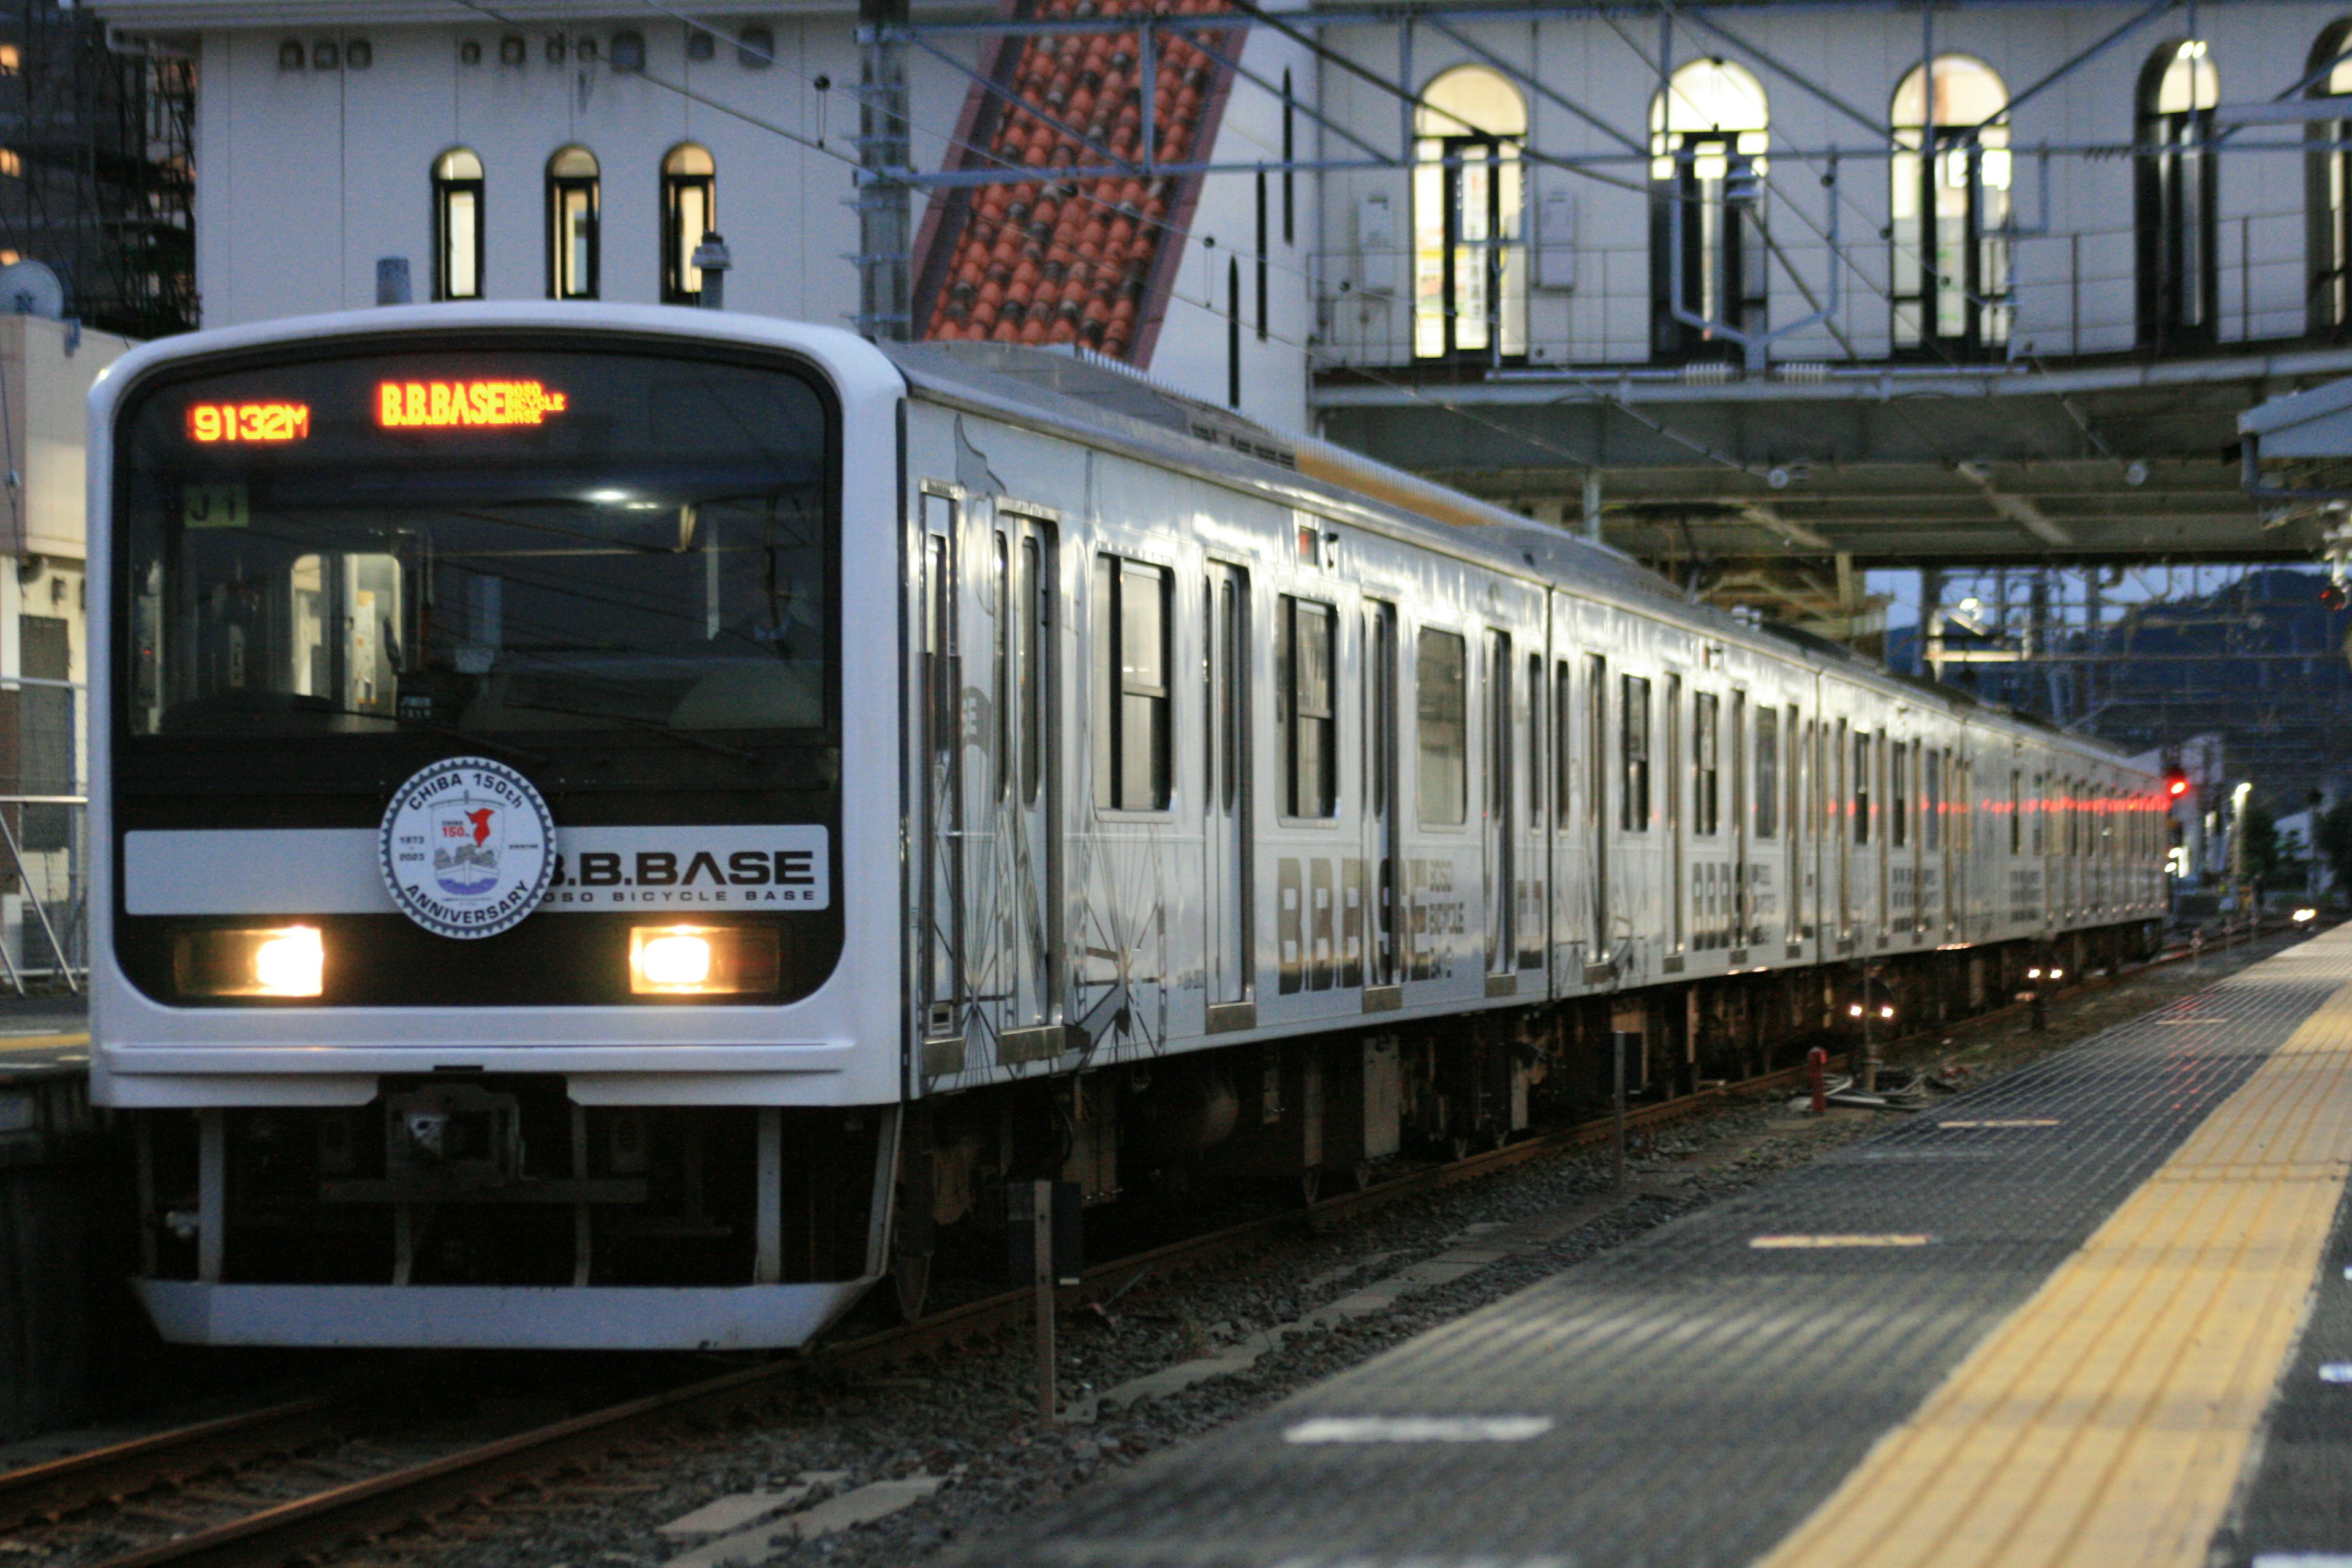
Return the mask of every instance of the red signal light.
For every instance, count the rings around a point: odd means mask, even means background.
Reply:
[[[2168,796],[2174,799],[2184,796],[2189,792],[2189,783],[2184,769],[2175,768],[2167,771],[2166,784]]]

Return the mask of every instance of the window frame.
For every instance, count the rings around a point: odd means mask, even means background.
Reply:
[[[1173,701],[1174,572],[1169,565],[1101,550],[1095,557],[1096,638],[1090,677],[1099,709],[1094,754],[1095,771],[1094,803],[1098,813],[1129,816],[1163,816],[1172,811],[1176,794],[1172,760]],[[1158,613],[1158,685],[1135,679],[1128,658],[1130,633],[1129,585],[1131,581],[1153,584]],[[1149,776],[1139,793],[1127,775],[1131,715],[1138,710],[1148,716],[1152,731],[1145,755]]]
[[[1446,627],[1424,625],[1414,628],[1414,671],[1415,821],[1422,829],[1457,831],[1467,827],[1470,799],[1469,763],[1469,660],[1467,634]],[[1431,745],[1433,687],[1429,652],[1433,641],[1452,644],[1454,706],[1451,721],[1456,738],[1453,753],[1454,816],[1433,816],[1430,785],[1433,752]]]
[[[1693,832],[1701,837],[1715,837],[1720,833],[1722,811],[1722,705],[1718,693],[1698,691],[1692,694],[1692,742]]]
[[[433,297],[436,301],[479,300],[486,297],[485,261],[486,173],[466,177],[445,174],[442,168],[460,153],[473,159],[476,169],[484,169],[478,154],[471,147],[451,146],[435,158],[431,170],[434,262]],[[464,293],[455,292],[451,284],[451,215],[455,197],[470,196],[472,210],[472,291]]]
[[[1619,724],[1620,768],[1620,801],[1619,826],[1622,832],[1649,833],[1652,826],[1653,738],[1652,679],[1621,672]]]
[[[673,147],[663,157],[661,177],[662,266],[659,294],[662,303],[700,306],[703,298],[699,277],[689,258],[699,245],[702,235],[684,233],[683,200],[688,191],[699,191],[702,200],[704,234],[717,230],[715,159],[702,144],[687,141]],[[702,173],[674,170],[672,165],[688,153],[699,153],[710,167]],[[695,287],[686,287],[691,274]]]
[[[1278,595],[1276,632],[1276,730],[1282,762],[1282,817],[1306,822],[1335,821],[1340,814],[1341,789],[1339,761],[1339,616],[1337,604],[1286,593]],[[1313,673],[1302,658],[1304,626],[1319,621],[1322,639],[1322,692],[1320,711],[1309,711],[1307,678]],[[1321,742],[1311,757],[1306,742],[1309,734],[1319,734]],[[1316,765],[1320,779],[1307,781],[1304,770]],[[1304,787],[1311,781],[1318,786],[1312,795]]]
[[[570,142],[551,154],[546,165],[544,200],[546,233],[546,298],[554,300],[593,300],[601,299],[601,161],[584,145]],[[570,274],[565,218],[568,196],[586,195],[587,262],[584,288]],[[575,151],[587,158],[595,172],[584,174],[561,174],[557,164]]]

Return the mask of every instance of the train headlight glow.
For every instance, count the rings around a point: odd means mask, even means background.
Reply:
[[[695,995],[736,994],[772,991],[776,987],[779,966],[778,933],[772,927],[667,925],[632,927],[630,948],[630,982],[633,994],[651,995]]]
[[[680,931],[655,935],[642,943],[638,954],[638,969],[647,986],[692,989],[704,984],[709,977],[712,955],[709,941],[701,935]]]
[[[2317,912],[2315,908],[2305,907],[2294,910],[2291,919],[2296,923],[2307,923],[2315,920]]]
[[[195,931],[182,933],[174,946],[175,977],[182,994],[203,996],[318,997],[322,994],[324,953],[321,933],[315,928],[299,926],[277,929]]]

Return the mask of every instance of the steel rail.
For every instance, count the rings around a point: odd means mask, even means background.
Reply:
[[[653,1424],[712,1421],[783,1399],[790,1382],[811,1369],[895,1362],[1018,1328],[1031,1314],[1034,1296],[1025,1288],[981,1298],[901,1325],[667,1390],[290,1501],[229,1522],[92,1564],[94,1568],[305,1568],[356,1540],[386,1533],[467,1503],[489,1506],[507,1487],[548,1471],[598,1460]],[[1209,1267],[1307,1227],[1317,1228],[1552,1153],[1608,1142],[1613,1124],[1604,1118],[1561,1128],[1280,1213],[1096,1265],[1057,1296],[1065,1309],[1117,1293],[1146,1272]],[[1808,1069],[1799,1065],[1631,1109],[1624,1123],[1633,1131],[1662,1126],[1798,1084]],[[38,1473],[117,1455],[127,1464],[142,1445],[158,1454],[215,1441],[215,1429],[289,1417],[291,1405],[0,1476],[0,1503]],[[2185,949],[2052,993],[2052,1002],[2103,988],[2192,955]],[[1953,1022],[1974,1025],[2023,1013],[2019,1002]],[[1948,1025],[1886,1040],[1885,1049],[1923,1043]]]
[[[112,1501],[154,1487],[292,1451],[349,1434],[349,1413],[362,1396],[348,1393],[318,1394],[132,1439],[0,1473],[0,1521],[47,1522],[93,1503]]]

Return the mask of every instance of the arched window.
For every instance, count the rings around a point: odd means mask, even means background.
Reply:
[[[483,228],[484,168],[477,153],[463,147],[450,150],[436,160],[432,169],[435,270],[434,298],[440,300],[476,300],[483,297]]]
[[[662,302],[699,305],[702,284],[700,270],[692,264],[692,256],[706,234],[715,229],[715,164],[709,151],[695,143],[682,143],[667,153],[662,167],[663,256]]]
[[[2315,335],[2334,335],[2352,327],[2352,156],[2344,150],[2352,138],[2352,59],[2341,58],[2352,46],[2352,19],[2336,22],[2320,35],[2307,66],[2311,73],[2326,72],[2306,89],[2312,98],[2345,98],[2342,116],[2311,122],[2305,135],[2322,147],[2309,157],[2307,209],[2310,287],[2308,330]]]
[[[2137,300],[2141,343],[2159,349],[2195,346],[2214,342],[2219,279],[2216,242],[2217,161],[2212,152],[2212,111],[2219,100],[2218,76],[2202,39],[2169,42],[2158,50],[2141,75],[2137,142],[2141,149],[2137,170]]]
[[[1422,358],[1517,358],[1527,353],[1527,268],[1523,236],[1524,183],[1520,147],[1528,129],[1524,101],[1505,77],[1481,66],[1448,69],[1430,83],[1417,110],[1413,182],[1415,356]]]
[[[1932,102],[1927,67],[1913,68],[1894,96],[1891,118],[1897,150],[1891,163],[1893,338],[1897,350],[1930,347],[1948,353],[1971,353],[2005,346],[2012,320],[2008,228],[2011,180],[2006,87],[1990,67],[1966,56],[1948,55],[1934,59]]]
[[[600,231],[600,168],[593,153],[576,145],[559,150],[547,165],[548,256],[548,295],[556,300],[595,299],[599,294]]]
[[[1720,329],[1753,333],[1766,328],[1767,253],[1761,233],[1769,109],[1761,85],[1747,68],[1722,59],[1700,59],[1679,68],[1651,102],[1651,136],[1653,350],[1659,357],[1682,358],[1729,342]]]

